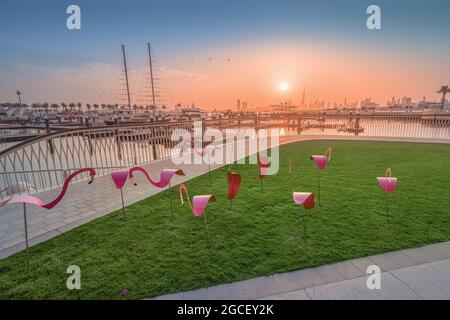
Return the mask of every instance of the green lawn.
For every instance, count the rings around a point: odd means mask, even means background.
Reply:
[[[190,195],[215,193],[218,201],[209,204],[207,212],[209,231],[213,242],[209,244],[203,220],[193,217],[188,206],[179,206],[175,187],[172,191],[176,210],[172,213],[165,192],[126,208],[126,217],[119,211],[80,227],[30,249],[30,274],[26,272],[24,251],[0,261],[0,298],[124,299],[121,293],[124,288],[130,289],[128,298],[140,298],[188,290],[345,260],[450,239],[450,174],[449,169],[450,145],[401,143],[327,141],[290,143],[280,149],[280,169],[279,174],[265,178],[264,193],[260,192],[257,165],[233,165],[233,170],[242,174],[242,185],[232,209],[228,209],[226,167],[213,171],[213,187],[208,185],[209,179],[206,174],[187,183]],[[299,207],[293,204],[292,191],[316,191],[317,171],[313,162],[307,159],[309,154],[322,154],[329,145],[333,147],[332,163],[321,173],[322,195],[322,206],[308,211],[306,220],[309,239],[304,241]],[[384,215],[384,195],[376,180],[376,176],[384,176],[386,167],[391,167],[399,182],[398,188],[390,199],[390,218]],[[81,266],[81,290],[68,290],[65,284],[68,276],[65,272],[69,265]],[[294,159],[294,173],[290,179],[288,173],[288,158]]]

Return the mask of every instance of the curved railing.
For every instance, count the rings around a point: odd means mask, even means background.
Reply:
[[[135,124],[72,129],[50,133],[21,142],[0,152],[0,199],[8,198],[14,193],[50,190],[60,185],[68,174],[81,167],[94,167],[99,175],[107,174],[115,169],[148,164],[158,160],[170,158],[171,150],[177,142],[171,140],[171,136],[174,131],[182,129],[192,132],[195,124],[191,121],[183,122]],[[306,113],[265,117],[258,116],[210,120],[202,122],[202,129],[213,127],[222,130],[230,128],[281,128],[284,135],[325,135],[416,138],[450,141],[450,114],[433,114],[427,115],[407,113],[394,115],[388,114],[307,114]],[[88,178],[81,176],[78,180]]]
[[[192,130],[192,123],[171,123],[167,124],[157,124],[110,126],[95,128],[85,128],[71,129],[60,132],[56,132],[33,138],[10,147],[0,152],[0,183],[1,199],[8,197],[13,193],[40,191],[50,189],[60,185],[69,173],[81,167],[91,167],[96,169],[98,175],[104,175],[118,168],[147,164],[160,159],[164,159],[170,157],[170,149],[176,144],[170,138],[173,131],[181,129]],[[88,177],[80,176],[78,180]]]

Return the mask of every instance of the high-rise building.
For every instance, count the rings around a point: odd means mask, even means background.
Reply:
[[[305,96],[306,92],[304,87],[303,89],[303,93],[302,96],[301,107],[305,107]]]

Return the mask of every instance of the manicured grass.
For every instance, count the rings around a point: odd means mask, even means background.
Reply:
[[[212,240],[209,244],[203,219],[193,217],[188,206],[179,206],[176,188],[172,189],[175,209],[171,214],[166,192],[159,194],[126,208],[126,217],[119,211],[80,227],[30,249],[30,273],[26,273],[25,251],[0,261],[0,298],[105,299],[141,298],[187,290],[314,266],[450,239],[450,174],[449,169],[450,145],[401,143],[326,141],[292,143],[280,148],[280,169],[278,175],[265,177],[264,194],[260,192],[257,165],[233,165],[231,169],[242,174],[242,185],[232,209],[228,208],[226,167],[213,172],[213,186],[209,186],[209,177],[205,175],[187,183],[190,195],[215,193],[218,201],[208,204],[207,214],[209,230]],[[316,191],[317,170],[313,162],[307,159],[309,154],[322,154],[329,145],[333,147],[332,163],[321,173],[322,195],[322,206],[308,211],[306,217],[308,240],[304,241],[299,207],[293,204],[292,191]],[[384,215],[385,201],[384,195],[376,180],[376,176],[383,176],[387,166],[400,181],[397,190],[390,198],[390,218]],[[77,264],[81,269],[81,290],[69,291],[66,287],[66,267]],[[294,174],[289,178],[287,158],[294,159]],[[120,294],[125,287],[130,291],[127,298]]]

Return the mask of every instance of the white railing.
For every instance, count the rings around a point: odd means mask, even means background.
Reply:
[[[0,200],[10,197],[14,192],[27,193],[52,189],[61,185],[67,175],[78,168],[87,167],[95,168],[98,175],[104,175],[119,168],[127,168],[134,165],[146,165],[158,160],[170,158],[171,150],[178,142],[171,140],[172,132],[182,129],[193,131],[194,123],[190,121],[185,122],[126,125],[72,129],[43,135],[17,144],[0,152]],[[324,135],[413,138],[450,140],[450,115],[418,115],[412,114],[390,115],[357,115],[345,114],[323,115],[294,114],[267,117],[233,118],[203,121],[202,130],[211,127],[219,129],[251,127],[257,129],[282,128],[285,135]],[[82,176],[76,180],[87,179]]]

